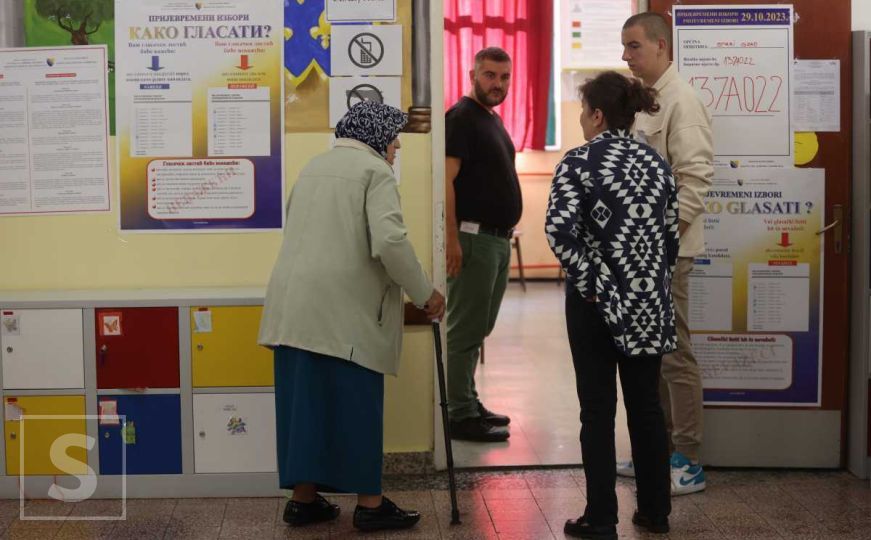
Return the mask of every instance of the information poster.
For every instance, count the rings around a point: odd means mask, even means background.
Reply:
[[[244,0],[187,3],[170,0],[116,0],[117,108],[117,143],[120,192],[120,224],[122,231],[183,232],[245,231],[280,229],[283,224],[283,36],[283,2]]]
[[[633,13],[635,0],[562,0],[560,16],[561,22],[561,63],[563,69],[588,69],[625,68],[621,59],[623,52],[620,31],[624,23]]]
[[[676,4],[673,8],[675,62],[680,73],[697,91],[713,118],[715,161],[718,166],[743,167],[768,167],[793,166],[793,129],[791,117],[793,58],[793,9],[791,5],[682,6]]]
[[[0,49],[0,215],[35,215],[39,214],[105,211],[110,210],[108,145],[107,50],[104,45],[72,47]]]
[[[822,270],[823,236],[816,234],[824,222],[824,171],[820,169],[744,169],[718,168],[707,197],[705,221],[706,254],[696,260],[690,279],[690,307],[689,320],[694,351],[702,373],[706,404],[801,406],[820,405],[822,330],[821,310],[823,303]]]

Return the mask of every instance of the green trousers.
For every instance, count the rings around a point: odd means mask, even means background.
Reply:
[[[475,386],[474,376],[481,346],[494,327],[499,309],[508,281],[511,248],[509,240],[486,234],[472,234],[460,232],[459,237],[463,255],[462,268],[458,277],[448,279],[447,314],[447,349],[449,414],[452,421],[478,416],[478,396]]]

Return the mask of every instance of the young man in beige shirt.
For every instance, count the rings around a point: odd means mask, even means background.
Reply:
[[[660,393],[673,452],[671,458],[672,494],[679,495],[705,490],[704,472],[699,462],[703,428],[702,382],[697,362],[692,351],[688,322],[688,278],[693,266],[693,259],[704,252],[704,198],[710,186],[713,173],[713,152],[711,118],[695,91],[678,73],[677,68],[670,60],[672,35],[670,25],[663,16],[651,11],[629,17],[622,29],[623,57],[633,74],[659,93],[658,99],[661,109],[655,114],[639,113],[634,128],[638,137],[657,149],[672,168],[678,189],[680,245],[678,261],[672,279],[672,286],[678,342],[677,352],[663,356]],[[631,462],[618,465],[618,474],[634,477],[634,470]]]

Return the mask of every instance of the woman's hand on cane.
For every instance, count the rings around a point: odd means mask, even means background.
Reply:
[[[435,321],[440,321],[444,315],[445,311],[445,298],[440,292],[434,289],[431,296],[424,305],[424,309],[429,319]]]

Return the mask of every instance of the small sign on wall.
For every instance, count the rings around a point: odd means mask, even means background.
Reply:
[[[333,77],[330,81],[330,127],[334,127],[350,108],[361,101],[376,101],[399,108],[401,107],[401,77]]]
[[[326,0],[326,17],[329,22],[372,21],[394,21],[396,18],[396,0]]]
[[[332,28],[331,55],[332,76],[377,75],[402,76],[402,25],[339,25]]]

